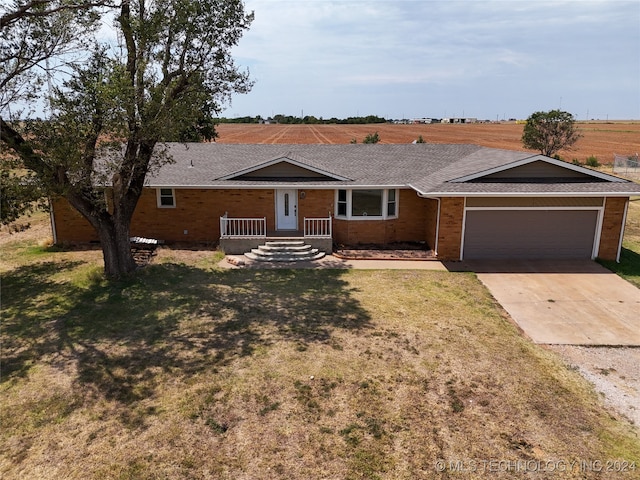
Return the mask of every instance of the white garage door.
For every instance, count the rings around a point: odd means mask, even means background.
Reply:
[[[538,259],[574,259],[581,258],[588,259],[592,257],[599,211],[591,210],[572,211],[568,210],[467,210],[466,217],[463,250],[463,259]]]

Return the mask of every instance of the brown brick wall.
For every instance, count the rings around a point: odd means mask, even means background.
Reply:
[[[429,199],[424,199],[425,205],[425,240],[430,249],[436,249],[437,222],[438,218],[438,204],[437,200]]]
[[[307,190],[301,189],[298,193],[299,228],[302,229],[302,222],[305,217],[310,218],[327,218],[333,214],[334,208],[334,190]],[[304,192],[304,198],[302,198],[301,192]]]
[[[625,208],[628,198],[612,197],[605,198],[605,204],[599,248],[598,253],[598,257],[605,260],[616,260]]]
[[[272,230],[275,225],[274,189],[235,190],[175,189],[176,208],[157,208],[156,189],[145,189],[136,209],[131,226],[131,235],[156,238],[169,242],[217,243],[219,238],[219,219],[226,211],[230,217],[267,217],[268,230]],[[412,190],[400,190],[399,203],[399,217],[393,220],[349,221],[334,218],[333,225],[334,242],[344,244],[370,243],[381,244],[405,241],[425,241],[432,249],[435,245],[435,235],[437,219],[437,201],[418,197]],[[440,225],[438,239],[438,256],[442,259],[459,260],[464,206],[464,197],[441,198]],[[87,243],[98,239],[96,233],[87,221],[63,199],[55,199],[52,203],[58,243]],[[598,255],[601,259],[616,260],[623,216],[628,198],[607,197],[605,205]],[[304,197],[298,196],[299,228],[304,217],[324,217],[334,213],[334,190],[306,190]]]
[[[351,221],[339,219],[334,219],[333,226],[333,236],[336,243],[349,245],[375,243],[376,244],[385,244],[394,240],[388,235],[387,230],[392,230],[388,223],[392,222],[395,220],[379,221],[374,220],[368,221]]]
[[[83,216],[69,204],[67,200],[63,198],[57,198],[52,200],[52,210],[56,232],[56,241],[60,244],[88,243],[99,240],[95,230]]]
[[[464,210],[464,197],[446,197],[441,199],[441,205],[440,222],[438,240],[438,256],[440,259],[453,260],[459,260],[460,256],[460,248],[462,233]]]
[[[167,242],[217,242],[219,238],[219,218],[227,212],[230,217],[266,217],[268,230],[275,229],[275,191],[271,189],[227,189],[219,190],[197,189],[175,189],[176,208],[157,208],[157,194],[155,189],[145,189],[140,199],[132,220],[131,235],[161,239]],[[437,213],[437,201],[419,198],[413,190],[399,190],[399,217],[393,220],[349,221],[334,219],[333,228],[335,242],[347,244],[368,243],[381,244],[404,241],[425,241],[433,248]],[[54,210],[59,242],[67,243],[96,241],[97,237],[89,223],[64,200],[55,201]],[[303,228],[302,219],[306,217],[324,218],[334,213],[334,190],[298,190],[299,229]]]
[[[156,189],[145,189],[141,197],[132,220],[131,235],[155,238],[170,242],[216,243],[219,238],[219,219],[226,211],[230,217],[266,217],[268,229],[273,229],[275,225],[274,189],[232,189],[218,190],[196,189],[175,189],[176,208],[158,208]],[[430,247],[434,247],[437,216],[437,201],[418,197],[413,190],[400,190],[399,201],[399,217],[393,220],[347,221],[334,218],[333,225],[334,240],[338,243],[347,244],[368,243],[381,244],[406,241],[425,241]],[[458,259],[462,225],[463,198],[446,198],[442,198],[438,253],[441,258]],[[90,224],[65,201],[61,199],[54,202],[54,213],[59,243],[79,243],[96,241],[97,237]],[[302,217],[325,217],[334,212],[334,190],[306,190],[304,197],[298,196],[299,228],[302,228]]]
[[[232,217],[267,217],[268,228],[273,228],[275,221],[274,190],[235,190],[175,189],[176,208],[158,208],[156,189],[145,189],[141,196],[132,219],[130,235],[161,239],[167,242],[217,242],[219,238],[219,218],[226,212]],[[98,240],[95,232],[87,221],[63,199],[56,199],[54,203],[54,212],[57,235],[58,243],[84,243]]]
[[[219,190],[197,189],[175,189],[176,208],[158,208],[155,189],[146,189],[141,197],[132,220],[131,231],[132,235],[156,238],[169,242],[189,242],[200,243],[205,242],[216,243],[220,237],[219,220],[226,212],[229,217],[266,217],[268,228],[273,228],[275,221],[274,190],[239,190],[233,189]]]
[[[400,190],[399,201],[399,217],[396,223],[396,241],[425,241],[425,224],[427,217],[427,201],[416,194],[415,190]]]
[[[219,218],[227,212],[230,217],[266,217],[268,230],[275,230],[275,191],[271,189],[229,189],[219,190],[197,189],[175,189],[176,208],[157,208],[157,189],[145,189],[139,201],[131,223],[131,235],[156,238],[169,242],[217,242],[219,238]],[[97,235],[88,222],[62,198],[54,201],[54,211],[59,243],[84,243],[97,240]],[[325,218],[333,213],[334,197],[334,190],[300,190],[298,197],[299,226],[302,230],[302,218],[307,217]],[[300,198],[300,191],[305,191],[304,198]]]

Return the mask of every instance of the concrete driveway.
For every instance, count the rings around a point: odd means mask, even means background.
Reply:
[[[457,267],[476,272],[478,277],[502,306],[533,341],[542,344],[577,345],[640,346],[640,290],[595,262],[587,261],[468,261]]]

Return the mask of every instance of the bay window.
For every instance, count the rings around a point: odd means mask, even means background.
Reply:
[[[397,217],[397,189],[355,189],[351,190],[341,189],[336,191],[336,217],[352,219],[384,219]]]

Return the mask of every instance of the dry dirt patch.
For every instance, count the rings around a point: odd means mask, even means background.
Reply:
[[[570,365],[581,373],[595,388],[601,395],[605,403],[627,418],[637,426],[640,426],[640,348],[618,348],[557,345],[548,347],[557,353]]]

